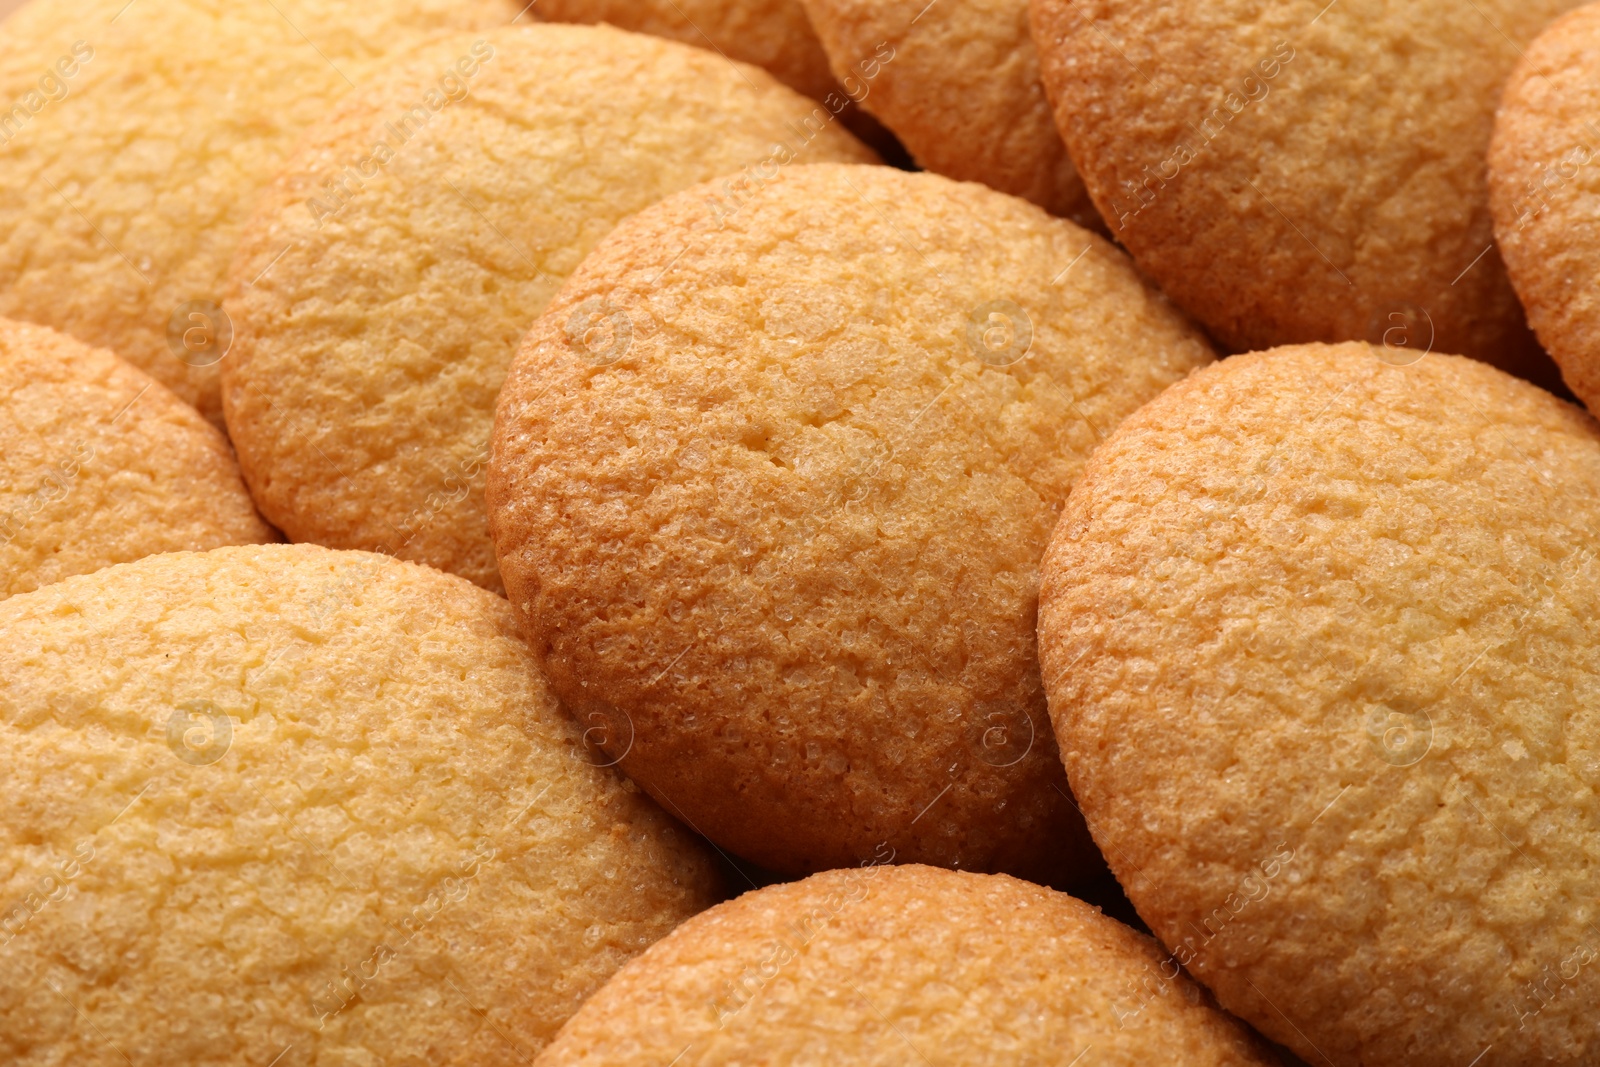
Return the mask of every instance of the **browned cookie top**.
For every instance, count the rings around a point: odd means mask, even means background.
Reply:
[[[908,864],[839,870],[745,894],[690,920],[624,968],[579,1011],[537,1061],[537,1067],[732,1067],[745,1064],[845,1064],[875,1067],[925,1063],[988,1067],[1034,1064],[1123,1067],[1181,1063],[1187,1067],[1267,1067],[1278,1062],[1247,1029],[1221,1011],[1153,942],[1071,896],[1004,876],[957,873]]]
[[[1506,88],[1497,119],[1490,154],[1490,185],[1496,236],[1512,281],[1527,311],[1530,324],[1558,364],[1569,387],[1592,408],[1600,398],[1600,203],[1600,49],[1600,9],[1591,4],[1558,20],[1532,43]]]
[[[264,512],[293,539],[393,554],[457,573],[497,592],[501,587],[485,520],[482,490],[494,401],[520,337],[585,254],[623,217],[693,183],[767,164],[782,145],[788,159],[864,162],[875,158],[824,109],[757,70],[672,41],[601,27],[538,24],[437,40],[367,84],[308,134],[264,197],[242,240],[227,299],[237,337],[223,370],[227,420],[247,479]]]
[[[1354,344],[1293,347],[1228,359],[1174,387],[1126,421],[1094,456],[1068,502],[1044,563],[1039,638],[1052,711],[1070,777],[1094,835],[1142,918],[1221,1003],[1311,1062],[1430,1067],[1594,1064],[1600,1049],[1592,1007],[1600,969],[1596,914],[1600,768],[1600,427],[1578,408],[1476,361]]]
[[[540,18],[555,22],[608,23],[623,29],[673,39],[718,53],[726,58],[761,66],[787,85],[819,101],[839,88],[829,70],[828,60],[799,0],[540,0],[534,10]]]
[[[1061,140],[1040,78],[1038,59],[1028,28],[1028,0],[806,0],[808,11],[844,87],[859,95],[863,107],[892,129],[922,167],[953,178],[976,181],[1034,202],[1052,212],[1096,228],[1102,225]]]
[[[1439,351],[1465,353],[1524,374],[1549,366],[1533,345],[1493,244],[1483,161],[1500,86],[1517,61],[1518,49],[1577,0],[1418,0],[1400,5],[1382,0],[1207,0],[1033,0],[1034,35],[1063,136],[1111,232],[1164,289],[1234,351],[1311,341],[1381,340],[1388,331],[1403,330]]]
[[[492,530],[508,594],[560,693],[636,780],[723,846],[787,872],[853,864],[886,841],[907,859],[1060,878],[1081,862],[1070,841],[1076,821],[1047,729],[1034,643],[1036,566],[1058,509],[1089,450],[1129,411],[1212,356],[1204,342],[1104,239],[986,187],[877,167],[774,167],[766,184],[733,198],[716,184],[691,189],[626,221],[585,261],[526,339],[499,401],[488,495]]]

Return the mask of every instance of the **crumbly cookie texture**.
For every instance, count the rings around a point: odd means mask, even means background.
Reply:
[[[353,0],[274,0],[262,4],[221,0],[35,0],[7,18],[0,36],[0,315],[45,324],[112,351],[149,373],[219,426],[218,367],[227,335],[215,309],[222,299],[224,275],[257,193],[281,163],[298,133],[394,55],[437,33],[486,29],[511,20],[518,8],[508,0],[400,0],[378,6]],[[200,305],[210,343],[184,346],[192,305]]]
[[[1511,279],[1537,335],[1559,365],[1566,384],[1591,408],[1600,402],[1600,298],[1595,281],[1600,274],[1600,82],[1593,59],[1600,44],[1600,10],[1590,4],[1559,19],[1530,45],[1503,93],[1489,156],[1489,181],[1497,242]]]
[[[1040,77],[1038,57],[1030,35],[1027,0],[944,0],[931,7],[923,0],[804,0],[838,78],[861,95],[862,106],[885,123],[924,168],[956,179],[976,181],[1034,202],[1051,212],[1095,228],[1104,228],[1060,138]]]
[[[1593,911],[1600,875],[1593,859],[1600,739],[1593,696],[1600,684],[1600,426],[1578,408],[1474,360],[1351,344],[1290,347],[1229,359],[1180,383],[1127,420],[1093,457],[1067,503],[1044,563],[1039,639],[1057,738],[1089,826],[1143,919],[1220,1002],[1310,1061],[1427,1067],[1594,1063],[1599,1047],[1590,1006],[1600,952]]]
[[[1528,376],[1554,372],[1534,342],[1494,246],[1484,166],[1498,93],[1525,43],[1578,0],[1486,0],[1462,11],[1447,0],[1392,4],[1380,0],[1169,2],[1165,0],[1032,0],[1034,37],[1062,135],[1111,233],[1171,297],[1235,352],[1303,342],[1381,341],[1407,333],[1411,344],[1473,356]]]
[[[237,339],[223,370],[227,420],[247,479],[264,513],[294,540],[381,551],[457,573],[495,591],[501,588],[481,495],[495,400],[520,337],[586,253],[622,218],[696,182],[725,174],[731,188],[774,160],[876,160],[818,103],[803,98],[765,73],[674,42],[604,27],[534,25],[436,41],[350,98],[307,137],[273,184],[242,239],[228,297]]]
[[[147,375],[113,355],[45,327],[0,319],[0,597],[29,591],[70,576],[159,553],[274,541],[277,535],[256,513],[226,439],[193,409]]]
[[[776,870],[799,872],[853,865],[886,843],[907,860],[1060,879],[1081,873],[1088,860],[1048,728],[1034,642],[1037,564],[1062,501],[1092,447],[1138,405],[1213,357],[1205,342],[1102,237],[985,187],[880,167],[820,165],[789,168],[738,203],[702,185],[633,216],[596,249],[529,333],[499,400],[488,490],[490,521],[508,594],[563,700],[598,729],[634,780],[721,845]]]
[[[1024,1063],[1068,1064],[1074,1059],[1123,1067],[1160,1063],[1240,1067],[1278,1062],[1246,1028],[1217,1009],[1205,992],[1171,966],[1157,944],[1071,896],[1002,875],[979,875],[910,865],[832,871],[748,893],[692,919],[629,964],[586,1003],[539,1059],[536,1067],[698,1065],[850,1063],[854,1064],[957,1063],[985,1067]]]
[[[581,730],[561,713],[517,635],[505,601],[452,576],[372,554],[283,545],[164,555],[74,578],[0,603],[0,803],[0,1059],[20,1067],[121,1061],[231,1067],[241,1064],[526,1064],[571,1013],[627,959],[720,896],[714,868],[699,844],[585,746]]]

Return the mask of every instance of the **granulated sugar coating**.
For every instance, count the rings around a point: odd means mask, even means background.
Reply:
[[[1063,880],[1091,863],[1050,736],[1034,644],[1037,565],[1061,502],[1089,451],[1127,412],[1212,357],[1203,341],[1107,242],[1026,202],[977,186],[880,167],[791,167],[739,202],[701,185],[636,215],[600,244],[529,333],[500,398],[488,488],[491,528],[509,596],[558,693],[650,793],[724,847],[782,872],[852,866],[885,844],[906,860]]]
[[[225,357],[226,329],[218,313],[224,278],[238,235],[259,193],[302,130],[387,60],[437,33],[485,30],[511,20],[520,6],[507,0],[395,0],[377,5],[359,0],[36,0],[7,18],[0,33],[0,186],[0,314],[53,327],[107,349],[145,370],[220,426],[217,362]],[[184,344],[195,311],[203,315],[208,344]]]
[[[277,534],[256,514],[226,439],[193,409],[147,375],[111,354],[44,327],[0,319],[0,597],[33,590],[60,579],[158,553],[273,541]]]
[[[1600,785],[1600,427],[1581,410],[1469,359],[1352,344],[1292,347],[1230,359],[1181,383],[1128,419],[1091,461],[1068,502],[1044,563],[1039,637],[1051,709],[1069,775],[1093,834],[1144,920],[1220,1002],[1311,1062],[1448,1067],[1595,1063],[1600,1046],[1592,1015],[1600,955],[1596,785]]]
[[[452,576],[373,555],[296,544],[164,555],[82,576],[0,603],[0,857],[0,1061],[21,1067],[119,1062],[225,1067],[254,1064],[524,1065],[620,963],[719,897],[717,879],[702,847],[586,748],[541,681],[502,600]]]
[[[1209,996],[1185,976],[1162,977],[1164,955],[1156,944],[1073,897],[1001,875],[975,875],[912,865],[833,871],[752,892],[692,919],[626,967],[582,1008],[535,1064],[539,1067],[733,1067],[748,1064],[843,1064],[878,1067],[928,1063],[988,1067],[1028,1064],[1217,1067],[1267,1067],[1277,1061],[1246,1028],[1216,1009]]]
[[[436,41],[362,88],[308,135],[270,189],[242,239],[227,298],[238,340],[223,369],[227,421],[248,480],[265,514],[294,540],[390,553],[456,573],[497,592],[501,586],[485,519],[482,489],[495,400],[520,337],[588,251],[625,216],[699,181],[803,161],[869,162],[876,159],[818,104],[780,85],[766,73],[681,44],[603,27],[537,25]],[[436,113],[425,109],[430,92],[446,101]]]

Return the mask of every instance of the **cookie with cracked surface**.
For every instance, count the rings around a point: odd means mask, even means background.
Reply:
[[[1494,245],[1484,166],[1498,91],[1517,61],[1518,48],[1578,0],[1486,0],[1463,10],[1448,0],[1390,4],[1384,0],[1169,2],[1165,0],[1032,0],[1034,37],[1063,138],[1113,236],[1168,294],[1235,352],[1290,343],[1372,341],[1407,333],[1413,345],[1469,355],[1552,385],[1555,369],[1533,341]]]
[[[134,1061],[229,1067],[245,1062],[523,1065],[624,961],[720,896],[705,848],[593,754],[542,682],[504,601],[456,577],[378,555],[281,545],[164,555],[74,578],[0,603],[0,748],[6,816],[0,835],[0,1051],[17,1067],[104,1061],[113,1047]]]
[[[1057,738],[1089,826],[1142,918],[1223,1005],[1312,1062],[1441,1067],[1595,1063],[1600,1046],[1593,1020],[1595,851],[1600,730],[1592,696],[1600,684],[1600,426],[1578,408],[1472,359],[1413,353],[1349,344],[1294,346],[1229,359],[1177,385],[1124,422],[1092,459],[1068,501],[1044,562],[1039,639]]]
[[[185,344],[189,306],[203,304],[214,317],[235,243],[259,191],[287,154],[295,137],[336,99],[392,56],[438,33],[487,29],[510,20],[518,8],[508,0],[401,0],[380,7],[354,0],[275,0],[242,4],[231,0],[36,0],[8,17],[0,34],[0,315],[45,324],[117,354],[149,373],[220,426],[217,362],[225,352],[223,331],[198,347]]]
[[[1600,49],[1600,7],[1590,4],[1559,19],[1530,45],[1502,95],[1489,156],[1489,180],[1497,241],[1511,280],[1527,312],[1530,325],[1560,367],[1564,381],[1591,409],[1600,403],[1600,301],[1595,280],[1600,276],[1600,228],[1595,224],[1600,207],[1600,77],[1596,77],[1595,55]]]
[[[532,25],[434,43],[346,100],[337,113],[311,131],[268,193],[242,239],[228,297],[236,338],[222,375],[227,420],[244,472],[263,512],[294,540],[386,552],[465,576],[490,590],[501,588],[484,512],[482,487],[494,402],[519,339],[586,252],[622,218],[671,193],[715,176],[794,159],[865,161],[875,158],[823,110],[754,68],[736,68],[710,52],[607,27]]]
[[[693,918],[628,964],[574,1016],[536,1062],[537,1067],[693,1065],[850,1063],[868,1065],[940,1062],[987,1067],[1023,1063],[1068,1065],[1093,1047],[1087,1062],[1125,1067],[1161,1062],[1211,1067],[1270,1067],[1277,1062],[1248,1029],[1219,1010],[1203,990],[1172,966],[1157,944],[1073,897],[1002,875],[980,875],[906,864],[834,871],[748,893]]]
[[[1051,212],[1095,228],[1104,228],[1060,138],[1040,77],[1038,59],[1029,31],[1027,0],[943,0],[933,7],[921,0],[804,0],[838,78],[866,88],[860,104],[890,128],[922,167],[955,179],[976,181],[1034,202]]]
[[[109,353],[44,327],[0,319],[0,598],[32,590],[70,576],[159,553],[274,541],[277,535],[256,513],[226,439],[193,409],[147,375]]]
[[[872,166],[815,165],[788,169],[738,203],[718,201],[715,187],[696,187],[634,216],[599,245],[528,334],[499,401],[488,485],[491,527],[508,593],[561,698],[598,727],[630,776],[713,840],[763,866],[790,873],[853,865],[885,841],[907,860],[1065,881],[1098,863],[1084,842],[1048,728],[1034,640],[1037,564],[1062,501],[1089,451],[1124,415],[1213,356],[1204,341],[1105,240],[1023,201],[974,184]]]

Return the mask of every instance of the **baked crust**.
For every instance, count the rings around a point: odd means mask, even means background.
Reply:
[[[627,220],[593,252],[527,337],[499,400],[488,490],[491,526],[508,594],[563,700],[582,717],[609,724],[610,750],[635,781],[722,846],[772,869],[797,873],[854,864],[885,843],[907,860],[1065,881],[1098,863],[1086,852],[1048,732],[1034,643],[1037,563],[1062,500],[1097,438],[1160,389],[1213,358],[1205,342],[1105,240],[1020,200],[977,185],[878,167],[819,165],[780,168],[766,185],[735,201],[716,185],[692,188]]]
[[[7,815],[0,827],[0,1050],[18,1067],[120,1060],[230,1067],[249,1062],[525,1065],[583,999],[631,956],[721,895],[706,849],[585,746],[582,728],[562,714],[519,639],[506,602],[458,578],[378,555],[279,545],[163,555],[81,576],[0,603],[0,786]]]
[[[1592,857],[1600,731],[1589,696],[1600,682],[1600,562],[1600,426],[1577,407],[1471,359],[1350,344],[1288,347],[1229,359],[1178,384],[1126,421],[1096,454],[1070,497],[1044,563],[1039,639],[1053,716],[1071,781],[1096,839],[1142,918],[1223,1005],[1310,1061],[1427,1067],[1593,1063],[1596,1039],[1587,987],[1599,954],[1589,909],[1600,883]]]

